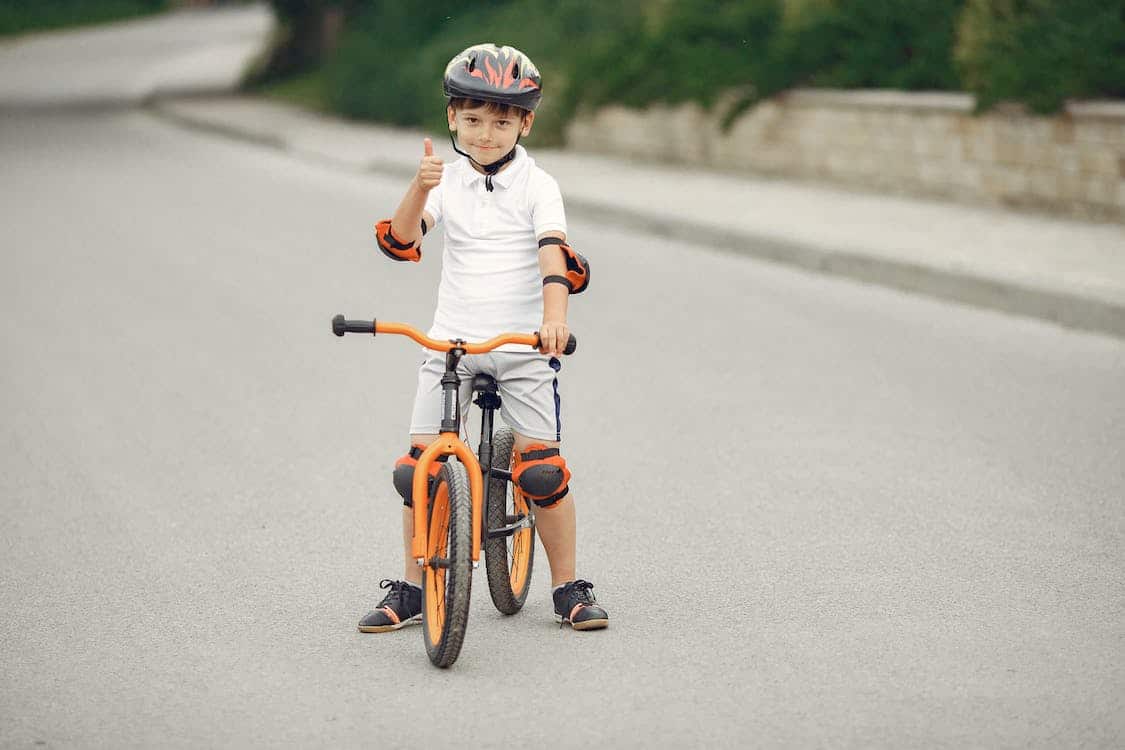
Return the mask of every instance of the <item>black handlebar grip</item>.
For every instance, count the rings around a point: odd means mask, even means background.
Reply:
[[[566,346],[564,347],[563,354],[568,355],[572,354],[576,351],[577,345],[576,337],[570,333]],[[538,340],[535,348],[539,349],[542,343],[541,336],[537,330],[535,334]]]
[[[334,334],[341,337],[346,333],[360,333],[375,334],[375,321],[352,321],[346,320],[342,314],[338,314],[332,320],[332,329]]]

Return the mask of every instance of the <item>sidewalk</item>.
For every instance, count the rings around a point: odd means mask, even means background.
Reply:
[[[1092,223],[939,202],[857,192],[796,182],[719,174],[678,166],[656,166],[562,151],[536,149],[535,159],[560,182],[569,211],[795,266],[1056,322],[1066,326],[1125,337],[1125,225]],[[351,169],[413,176],[421,153],[423,132],[357,124],[314,114],[264,99],[227,97],[160,100],[153,104],[156,113],[181,124],[258,142]],[[434,135],[435,152],[447,159],[456,158],[443,134]]]

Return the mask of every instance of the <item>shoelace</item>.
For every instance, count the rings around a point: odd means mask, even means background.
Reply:
[[[405,598],[405,591],[406,583],[403,581],[398,581],[390,579],[384,579],[379,583],[380,588],[387,589],[391,589],[380,603],[379,608],[390,606],[401,603]]]
[[[595,599],[591,592],[593,584],[583,579],[579,579],[568,585],[568,599],[567,603],[569,611],[573,611],[575,607],[579,605],[586,606],[595,603]],[[560,620],[559,627],[564,627],[565,623]]]
[[[594,586],[592,583],[582,579],[579,579],[573,582],[571,589],[571,595],[579,600],[580,603],[587,604],[595,603],[595,599],[591,592]]]

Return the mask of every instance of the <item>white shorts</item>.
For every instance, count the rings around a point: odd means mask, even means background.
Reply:
[[[533,439],[545,441],[561,441],[560,401],[557,374],[561,367],[559,359],[534,352],[493,351],[485,354],[462,356],[457,372],[461,380],[460,394],[461,418],[463,432],[472,398],[471,387],[474,374],[483,373],[492,376],[497,381],[501,404],[500,413],[502,420],[517,433]],[[410,429],[411,434],[439,434],[442,411],[441,380],[445,370],[445,354],[433,353],[420,366]]]

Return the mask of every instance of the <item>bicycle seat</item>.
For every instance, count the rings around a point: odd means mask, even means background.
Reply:
[[[476,392],[497,393],[497,387],[495,379],[491,376],[483,373],[479,373],[474,376],[472,383],[472,390]]]

